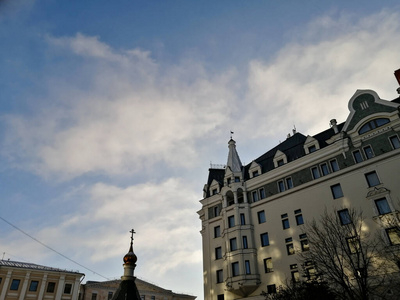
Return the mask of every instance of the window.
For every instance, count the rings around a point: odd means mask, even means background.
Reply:
[[[220,215],[220,208],[218,205],[213,207],[214,217],[216,217]]]
[[[380,182],[376,172],[374,171],[373,171],[366,174],[365,175],[367,182],[369,187],[372,187],[380,184]]]
[[[345,209],[338,211],[338,214],[341,224],[344,225],[351,223],[351,220],[348,209]]]
[[[289,189],[293,188],[293,182],[291,177],[287,177],[289,178],[286,178],[286,183],[287,189]]]
[[[212,191],[212,195],[216,195],[217,193],[217,189],[213,189]]]
[[[306,268],[305,273],[306,271],[306,276],[307,280],[314,280],[316,277],[316,272],[314,267],[309,267],[311,268]]]
[[[290,244],[286,244],[287,253],[288,255],[292,255],[295,254],[295,250],[294,249],[293,243],[288,243]]]
[[[243,247],[244,249],[248,249],[248,245],[247,236],[243,236],[242,239],[243,243]]]
[[[339,170],[339,168],[338,163],[336,159],[332,160],[331,159],[330,164],[332,172],[335,172]]]
[[[283,180],[279,181],[278,182],[278,186],[279,192],[281,192],[285,191],[285,186]]]
[[[274,271],[273,270],[272,258],[266,258],[265,260],[264,258],[264,263],[265,273],[269,273]]]
[[[265,192],[264,188],[262,188],[259,190],[260,194],[260,199],[262,199],[266,198]]]
[[[234,178],[235,182],[240,182],[240,177],[236,177]]]
[[[364,152],[365,155],[367,159],[373,158],[374,156],[373,150],[372,150],[371,146],[367,146],[363,148]]]
[[[215,247],[215,259],[217,260],[222,258],[222,249],[221,247],[217,247],[216,249]]]
[[[381,198],[376,200],[375,199],[375,204],[377,208],[379,216],[380,215],[386,214],[391,212],[391,210],[386,198]]]
[[[331,187],[331,191],[334,199],[337,199],[343,197],[343,193],[341,187],[341,185],[340,184],[336,184],[332,186]]]
[[[227,178],[227,184],[230,185],[231,183],[231,178]]]
[[[360,151],[358,150],[357,150],[353,152],[353,156],[356,163],[359,163],[363,161],[363,159]]]
[[[55,287],[55,282],[48,282],[47,288],[46,292],[49,293],[54,293]]]
[[[357,237],[346,238],[348,246],[348,247],[351,253],[355,254],[355,253],[359,252],[360,247],[359,240]]]
[[[91,298],[91,300],[96,300],[97,298],[97,293],[92,293]]]
[[[299,282],[300,280],[300,278],[299,271],[297,270],[293,271],[291,271],[291,275],[293,283],[294,282]]]
[[[267,292],[268,294],[272,294],[276,293],[276,285],[274,284],[270,285],[267,285]]]
[[[309,250],[309,246],[307,236],[306,234],[302,234],[300,235],[299,235],[301,247],[302,251],[307,251]]]
[[[221,269],[222,270],[217,270],[216,273],[217,283],[222,283],[223,281],[223,270]]]
[[[220,294],[218,295],[217,296],[217,300],[224,300],[224,294]]]
[[[262,248],[263,247],[268,246],[269,244],[269,238],[268,233],[264,233],[260,235],[261,241]]]
[[[257,202],[259,199],[258,200],[258,195],[257,191],[253,191],[252,194],[252,198],[253,202]]]
[[[214,226],[214,238],[220,237],[221,235],[221,233],[220,226],[216,226],[215,228]]]
[[[317,149],[315,145],[310,146],[308,147],[309,153],[312,153],[316,151]]]
[[[265,211],[263,210],[264,211],[260,211],[256,214],[258,215],[258,220],[259,224],[264,223],[266,222]]]
[[[18,290],[20,283],[20,279],[13,279],[10,287],[10,290]]]
[[[305,223],[304,222],[303,217],[301,213],[301,209],[296,210],[294,211],[296,222],[297,225],[301,225]]]
[[[361,134],[365,133],[372,130],[376,128],[384,125],[390,122],[389,119],[385,118],[379,118],[370,121],[362,126],[359,131],[358,133]]]
[[[258,170],[254,171],[253,170],[252,175],[253,177],[257,177],[259,174]]]
[[[37,291],[38,285],[39,282],[37,281],[32,280],[29,287],[29,291],[33,292]]]
[[[145,300],[145,296],[143,295],[139,296],[141,297],[141,300]]]
[[[329,174],[329,169],[327,164],[325,163],[324,163],[320,165],[321,169],[322,175],[325,176]]]
[[[246,224],[245,219],[245,214],[241,213],[240,216],[241,221],[241,225],[245,225]]]
[[[246,274],[251,274],[250,265],[250,261],[249,260],[245,260],[245,268]]]
[[[234,216],[229,216],[228,219],[228,227],[231,228],[235,226],[235,221]]]
[[[155,300],[155,296],[153,294],[151,297],[151,300]]]
[[[400,232],[399,228],[388,228],[390,229],[386,229],[386,233],[388,237],[391,246],[392,245],[400,245]]]
[[[319,169],[316,167],[312,167],[311,170],[313,178],[314,179],[316,179],[320,177]]]
[[[238,262],[234,262],[233,264],[232,262],[232,276],[234,277],[239,275],[239,264]]]
[[[398,136],[396,135],[397,136],[393,136],[389,138],[392,146],[395,150],[396,149],[400,148],[400,141]]]
[[[277,163],[278,167],[285,165],[284,164],[284,160],[282,159],[280,160],[278,160]]]
[[[111,300],[113,296],[113,292],[111,291],[109,291],[108,294],[108,298],[106,299]]]
[[[282,216],[281,214],[282,221],[282,225],[284,230],[290,228],[290,226],[288,216],[287,214],[283,214]]]
[[[64,293],[66,294],[70,294],[72,289],[72,284],[66,283],[64,287]]]
[[[230,250],[233,251],[237,250],[237,242],[236,238],[231,238],[230,241]]]

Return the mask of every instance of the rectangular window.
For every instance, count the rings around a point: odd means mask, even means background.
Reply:
[[[302,234],[300,235],[299,235],[301,247],[302,251],[307,251],[309,250],[309,246],[307,236],[306,234]]]
[[[279,192],[281,192],[285,191],[285,186],[283,180],[279,181],[278,182],[278,186]]]
[[[236,238],[231,238],[230,241],[230,250],[233,251],[237,250],[237,242]]]
[[[257,191],[253,191],[252,194],[252,198],[253,202],[257,202],[259,199],[258,200],[258,195]]]
[[[265,260],[264,258],[264,263],[265,273],[269,273],[274,271],[273,270],[272,258],[266,258]]]
[[[212,195],[216,195],[217,193],[217,189],[213,189],[212,191]]]
[[[247,236],[243,236],[242,239],[243,243],[243,247],[244,249],[248,249],[248,245]]]
[[[231,216],[229,216],[228,219],[228,227],[231,228],[235,226],[235,219],[233,215]]]
[[[299,271],[297,270],[291,272],[292,281],[296,283],[300,281],[300,278]]]
[[[227,178],[227,184],[230,185],[231,183],[231,178]]]
[[[96,300],[97,298],[97,293],[92,293],[91,298],[91,300]]]
[[[223,270],[221,269],[222,270],[217,270],[216,273],[217,283],[222,283],[223,281]]]
[[[215,206],[213,212],[214,210],[214,217],[216,217],[220,215],[220,208],[217,204],[217,206]]]
[[[351,220],[348,209],[345,209],[338,211],[338,215],[341,223],[342,225],[346,225],[352,222],[351,221]]]
[[[330,164],[332,172],[335,172],[339,170],[339,168],[338,163],[336,159],[332,160],[331,159]]]
[[[348,246],[348,247],[351,253],[355,254],[355,253],[359,252],[360,247],[359,240],[357,237],[346,238]]]
[[[392,245],[400,245],[400,232],[399,228],[388,228],[390,229],[386,229],[386,233],[388,237],[391,246]]]
[[[391,212],[391,210],[386,198],[382,198],[375,200],[375,204],[377,208],[379,215],[381,215],[386,214]]]
[[[321,169],[322,175],[325,176],[329,174],[329,169],[327,164],[325,163],[324,163],[320,165]]]
[[[389,138],[392,146],[394,148],[392,149],[396,149],[400,148],[400,141],[398,136],[396,135],[397,136],[393,136]]]
[[[284,165],[284,160],[282,159],[277,161],[277,166],[279,167]]]
[[[286,183],[287,189],[289,189],[293,188],[293,182],[291,177],[287,177],[289,178],[286,178]]]
[[[374,171],[373,171],[366,174],[365,175],[367,182],[369,187],[372,187],[380,184],[380,182],[376,172]]]
[[[366,158],[369,159],[374,157],[374,154],[371,146],[367,146],[363,148],[364,152]]]
[[[70,294],[72,289],[72,284],[66,283],[64,287],[64,294]]]
[[[221,235],[221,233],[220,226],[215,226],[214,229],[214,238],[220,237]]]
[[[317,149],[315,145],[310,146],[308,147],[309,153],[312,153],[316,151]]]
[[[266,198],[265,192],[264,188],[262,188],[259,190],[260,194],[260,199],[262,199]]]
[[[331,190],[333,198],[333,199],[337,199],[343,197],[343,193],[341,187],[341,185],[340,184],[336,184],[331,186]]]
[[[311,170],[313,178],[313,179],[317,179],[320,178],[320,175],[318,167],[312,167]]]
[[[296,210],[294,211],[296,222],[297,225],[301,225],[305,223],[304,222],[303,217],[301,213],[301,209]]]
[[[361,152],[358,150],[357,150],[353,152],[353,158],[354,156],[355,163],[361,163],[363,160]]]
[[[267,293],[270,294],[275,294],[276,292],[276,285],[274,284],[270,284],[272,285],[267,285]]]
[[[109,290],[107,299],[110,300],[111,300],[113,296],[113,292],[111,290],[110,292]]]
[[[290,228],[289,220],[288,218],[288,214],[283,214],[282,216],[281,214],[282,222],[283,229],[287,229]]]
[[[245,225],[246,224],[245,219],[245,214],[241,213],[240,216],[241,221],[241,225]]]
[[[246,274],[251,274],[250,265],[250,261],[249,260],[245,260],[245,268]]]
[[[288,243],[290,244],[286,244],[287,253],[288,255],[292,255],[295,254],[295,250],[294,249],[293,243]]]
[[[38,285],[39,282],[37,281],[32,280],[29,287],[29,291],[33,292],[37,291]]]
[[[234,277],[239,275],[239,264],[238,262],[234,262],[233,264],[232,262],[232,276]]]
[[[10,287],[10,290],[18,290],[20,283],[20,279],[13,279]]]
[[[240,177],[234,177],[235,182],[240,182]]]
[[[260,235],[261,241],[261,243],[262,247],[269,246],[269,238],[268,233],[264,233]]]
[[[259,175],[258,171],[253,171],[252,173],[253,177],[257,177]]]
[[[306,274],[307,280],[314,280],[316,277],[316,272],[314,268],[312,266],[311,268],[307,268],[306,270]]]
[[[257,212],[258,218],[258,220],[259,224],[267,222],[266,221],[265,212],[264,210],[262,211]]]
[[[217,260],[222,258],[222,249],[221,247],[217,247],[216,249],[215,247],[215,259]]]
[[[55,282],[48,282],[47,288],[46,292],[49,293],[54,293],[55,289]]]
[[[220,294],[218,295],[217,296],[217,300],[224,300],[224,294]]]

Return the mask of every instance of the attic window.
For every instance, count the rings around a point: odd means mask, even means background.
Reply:
[[[252,177],[255,177],[259,175],[258,169],[257,171],[253,171],[252,175],[254,176]]]
[[[358,132],[359,134],[363,134],[374,129],[384,125],[390,122],[390,120],[386,118],[379,118],[370,121],[363,125]]]
[[[213,189],[212,191],[212,195],[216,195],[218,193],[217,189]]]
[[[308,147],[309,153],[315,152],[317,150],[316,145],[313,145]]]
[[[235,178],[235,182],[240,182],[240,177],[235,177],[234,180]]]
[[[284,164],[284,160],[282,159],[280,160],[278,160],[277,163],[278,167],[281,166],[285,165]]]

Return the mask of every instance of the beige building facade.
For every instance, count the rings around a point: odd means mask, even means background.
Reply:
[[[71,299],[76,300],[78,297],[80,282],[84,278],[84,274],[77,272],[70,271],[49,267],[29,263],[4,260],[0,260],[0,300],[9,300],[16,299],[20,300],[27,299],[36,299],[40,300],[45,299],[64,299],[66,300]]]
[[[302,267],[310,277],[314,271],[313,266],[300,266],[298,254],[308,249],[307,233],[304,229],[304,223],[322,215],[325,210],[335,213],[344,223],[349,209],[363,210],[369,232],[378,232],[389,248],[399,252],[400,242],[398,230],[384,223],[384,217],[389,216],[398,220],[400,205],[400,123],[399,114],[400,98],[390,101],[380,99],[376,92],[369,90],[358,90],[350,100],[348,105],[350,112],[346,121],[340,124],[332,119],[330,128],[314,136],[307,136],[295,131],[286,140],[245,166],[241,163],[234,140],[230,139],[227,164],[224,168],[210,168],[208,180],[203,191],[202,208],[198,213],[202,222],[204,293],[204,300],[226,300],[246,298],[264,299],[265,293],[274,293],[278,287],[293,279],[298,281]]]
[[[121,280],[110,280],[112,281],[96,282],[90,281],[85,284],[81,285],[80,295],[79,300],[110,300],[113,296],[120,284]],[[141,298],[143,300],[192,300],[196,299],[196,296],[175,293],[170,290],[164,289],[156,285],[147,282],[136,277],[135,282]]]

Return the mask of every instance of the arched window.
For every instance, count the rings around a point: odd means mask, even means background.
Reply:
[[[365,133],[372,130],[376,128],[384,125],[390,122],[390,120],[386,118],[377,118],[379,119],[374,119],[364,124],[360,129],[358,133],[361,134]]]

